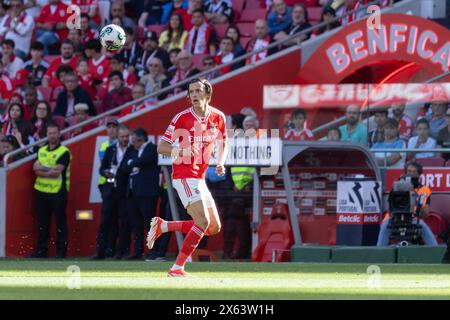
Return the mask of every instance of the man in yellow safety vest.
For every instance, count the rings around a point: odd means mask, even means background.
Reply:
[[[66,147],[60,144],[60,130],[58,125],[50,122],[47,126],[47,134],[48,144],[40,148],[38,152],[38,158],[33,165],[33,169],[37,177],[34,186],[36,193],[36,208],[38,217],[39,231],[36,251],[31,257],[40,258],[46,258],[47,256],[51,217],[54,213],[57,227],[56,248],[56,258],[65,258],[67,248],[68,238],[66,215],[67,197],[70,185],[70,164],[72,156],[70,150]]]

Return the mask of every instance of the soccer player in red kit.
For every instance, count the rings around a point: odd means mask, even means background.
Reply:
[[[227,139],[225,115],[217,109],[209,105],[212,93],[212,85],[205,79],[194,79],[188,85],[188,94],[192,107],[179,113],[173,118],[162,139],[158,146],[158,153],[168,156],[177,157],[174,161],[172,177],[173,185],[192,220],[184,221],[166,221],[158,217],[152,219],[150,230],[147,237],[147,245],[150,250],[153,246],[154,242],[163,232],[178,231],[186,234],[180,251],[173,266],[168,272],[168,277],[187,277],[191,276],[184,270],[185,263],[196,248],[203,236],[217,234],[220,230],[221,226],[217,208],[205,181],[205,174],[217,140],[218,142],[218,151],[216,171],[222,177],[225,173],[224,165],[227,154]],[[173,147],[172,143],[179,140],[179,147]]]

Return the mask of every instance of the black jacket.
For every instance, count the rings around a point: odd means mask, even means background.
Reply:
[[[158,196],[160,193],[159,177],[160,169],[158,165],[158,159],[157,148],[155,144],[148,142],[139,158],[138,154],[138,150],[133,149],[132,159],[127,161],[127,170],[129,174],[128,191],[128,196],[132,195],[134,197],[147,197]]]
[[[75,97],[74,106],[78,103],[86,103],[89,107],[88,113],[90,116],[94,116],[97,114],[96,109],[89,95],[85,90],[79,86],[75,89],[74,96]],[[52,115],[57,115],[65,117],[67,112],[68,104],[67,105],[68,95],[67,90],[62,90],[58,95],[55,109]]]
[[[135,150],[131,145],[126,150],[124,156],[120,165],[117,169],[115,177],[115,184],[111,182],[106,182],[101,188],[103,198],[109,198],[115,195],[125,198],[127,193],[128,176],[127,165],[127,161],[132,158]],[[100,170],[99,168],[100,175],[106,178],[103,171],[111,169],[111,165],[117,165],[117,145],[115,144],[110,146],[106,149],[105,154],[102,160]]]

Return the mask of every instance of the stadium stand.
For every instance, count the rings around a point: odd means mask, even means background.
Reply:
[[[151,24],[144,29],[139,27],[136,30],[136,42],[127,45],[119,54],[126,58],[123,74],[135,73],[138,80],[151,72],[147,68],[149,62],[148,57],[161,52],[160,60],[167,59],[167,53],[163,53],[161,48],[156,49],[149,45],[145,46],[144,36],[146,31],[153,31],[159,36],[169,26],[160,24]],[[240,43],[244,49],[255,34],[255,20],[267,18],[268,10],[257,0],[233,0],[232,4],[234,12],[234,17],[232,23],[238,27],[241,33]],[[288,236],[290,232],[280,219],[276,219],[274,224],[261,223],[260,237],[266,242],[258,248],[258,259],[264,259],[264,261],[271,261],[274,248],[284,250],[292,244]],[[435,234],[444,230],[450,223],[450,211],[445,207],[445,202],[449,203],[448,195],[432,194],[432,208],[436,210],[428,219]],[[153,107],[158,104],[162,105],[171,99],[175,99],[177,93],[182,91],[178,89],[171,93],[160,94],[159,92],[149,92],[153,95],[147,105]],[[304,1],[307,6],[308,13],[311,24],[316,24],[320,21],[322,12],[324,8],[317,6],[317,1]],[[59,90],[39,86],[38,89],[44,100],[49,101],[53,111]],[[93,103],[98,107],[103,96],[101,94],[111,89],[107,81],[96,81],[96,95]],[[417,160],[426,167],[443,167],[449,164],[450,160],[446,162],[441,157],[435,157]],[[99,1],[99,6],[102,25],[109,21],[110,1]],[[217,36],[215,40],[216,52],[210,52],[213,56],[217,53],[219,40],[223,37],[229,24],[219,24],[212,27],[215,31]],[[342,115],[342,110],[332,113],[323,123],[310,121],[308,126],[313,125],[317,127],[325,124],[329,124]],[[169,70],[171,66],[174,73],[166,72],[167,79],[164,83],[163,89],[171,86],[171,80],[177,72],[177,62],[173,64],[168,62]],[[203,70],[202,59],[208,54],[194,54],[193,59],[193,67]],[[60,56],[61,52],[56,50],[55,54],[45,56],[44,60],[50,63]],[[63,128],[66,122],[64,117],[54,117],[55,122]],[[326,230],[330,235],[330,245],[335,239],[334,230]],[[371,121],[370,114],[364,118],[365,124]],[[323,131],[316,135],[318,140],[325,135]],[[2,113],[1,122],[5,122],[7,115]],[[292,125],[288,120],[279,127]],[[111,54],[106,52],[105,58],[109,61]],[[91,61],[98,71],[97,61]],[[8,103],[8,99],[4,99],[4,110]],[[16,90],[21,94],[21,86],[17,86]],[[283,49],[290,49],[278,47],[279,52],[283,53]],[[55,45],[53,49],[59,50],[59,45]],[[77,126],[66,129],[71,131]],[[417,116],[413,116],[413,120],[417,121]],[[98,117],[105,118],[105,114]],[[94,81],[93,78],[86,81]],[[305,47],[309,42],[305,42]],[[86,53],[81,50],[83,55]],[[265,233],[269,231],[274,233]]]

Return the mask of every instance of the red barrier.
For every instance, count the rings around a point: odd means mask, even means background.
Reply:
[[[100,221],[100,205],[89,203],[90,180],[95,150],[96,135],[69,145],[73,158],[71,169],[71,189],[69,196],[67,212],[68,216],[69,235],[68,256],[86,256],[94,254],[97,227]],[[214,85],[214,96],[211,104],[223,110],[226,115],[238,112],[242,107],[251,106],[257,111],[259,117],[262,117],[263,85],[285,83],[294,85],[300,65],[300,51],[295,51],[230,78]],[[31,253],[36,241],[37,229],[36,216],[34,210],[34,193],[33,188],[34,176],[31,163],[27,163],[9,171],[7,177],[6,230],[6,256],[11,257],[17,256],[22,257]],[[131,119],[125,123],[132,128],[141,126],[147,129],[149,134],[157,136],[162,134],[175,114],[187,107],[185,98],[181,98],[156,110],[144,114],[138,118]],[[91,221],[75,221],[75,211],[80,209],[93,210],[95,219]],[[213,250],[222,250],[222,235],[210,238],[209,247]],[[50,255],[54,246],[50,245]],[[98,135],[107,135],[104,131]]]

